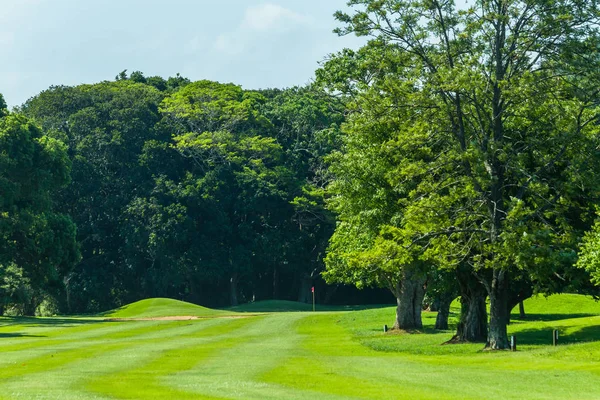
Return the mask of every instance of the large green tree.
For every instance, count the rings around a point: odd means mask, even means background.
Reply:
[[[0,291],[16,286],[7,281],[18,277],[20,282],[29,286],[37,294],[18,300],[25,303],[24,312],[32,315],[44,294],[62,298],[64,280],[70,273],[79,256],[75,239],[76,233],[75,226],[69,217],[56,211],[56,200],[57,190],[69,183],[71,166],[66,145],[58,140],[44,135],[38,127],[21,115],[8,113],[0,96],[0,287]],[[4,307],[4,302],[10,301],[11,293],[0,293],[1,300],[0,309]]]
[[[58,204],[60,211],[71,216],[78,227],[78,240],[81,246],[82,259],[67,280],[71,311],[92,311],[112,307],[135,299],[141,277],[138,272],[124,262],[123,239],[120,234],[125,211],[137,194],[144,193],[151,188],[152,180],[146,168],[142,168],[139,161],[146,143],[151,140],[168,140],[169,134],[161,130],[158,106],[164,95],[151,86],[129,80],[72,87],[52,87],[31,99],[22,107],[23,112],[35,120],[48,135],[62,139],[69,146],[68,151],[73,167],[72,182],[60,192]]]
[[[407,266],[410,260],[427,262],[450,269],[466,266],[485,288],[490,300],[490,323],[486,347],[493,349],[508,348],[507,330],[509,289],[516,275],[544,276],[555,267],[572,264],[581,230],[589,223],[591,210],[600,186],[598,171],[598,93],[596,85],[600,59],[597,27],[599,15],[597,1],[563,0],[559,1],[479,0],[458,8],[453,1],[351,0],[348,4],[357,8],[353,14],[338,13],[336,17],[346,25],[338,31],[374,37],[361,53],[360,63],[368,59],[374,68],[359,80],[347,70],[355,66],[355,58],[334,58],[329,73],[339,89],[352,90],[358,100],[356,121],[372,115],[371,125],[391,138],[375,143],[392,156],[366,167],[373,169],[387,163],[384,185],[397,193],[400,220],[387,229],[387,237],[395,243],[393,256]],[[360,124],[350,129],[360,135]]]

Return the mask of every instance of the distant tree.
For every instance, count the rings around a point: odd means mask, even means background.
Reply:
[[[164,96],[153,87],[127,80],[74,87],[53,87],[28,101],[23,107],[23,111],[41,125],[51,136],[62,138],[69,146],[68,152],[73,164],[72,182],[59,195],[58,206],[61,212],[70,215],[78,226],[78,239],[81,244],[82,259],[68,279],[68,287],[73,311],[90,311],[112,307],[137,298],[137,286],[142,278],[136,274],[141,272],[124,266],[123,239],[119,236],[125,210],[137,194],[145,193],[146,186],[151,187],[152,180],[146,169],[141,167],[139,159],[148,140],[166,139],[170,136],[155,126],[161,119],[157,106]]]
[[[4,98],[2,94],[0,94],[0,117],[3,117],[8,114],[7,104],[6,103]]]
[[[14,288],[27,284],[36,291],[58,296],[64,288],[63,281],[71,272],[74,265],[79,259],[79,252],[76,243],[76,233],[75,226],[69,217],[56,211],[55,203],[57,190],[69,183],[71,163],[67,155],[66,145],[55,139],[43,135],[40,129],[23,116],[4,112],[0,120],[0,292],[0,296],[5,303],[10,298],[14,299]],[[31,316],[41,300],[29,297],[16,300],[29,305],[24,311]]]

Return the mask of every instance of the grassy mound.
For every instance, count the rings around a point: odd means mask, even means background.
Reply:
[[[151,298],[132,303],[111,311],[102,314],[103,317],[118,318],[149,318],[158,317],[181,316],[190,316],[207,317],[225,315],[231,314],[228,311],[216,310],[177,300],[165,298]]]

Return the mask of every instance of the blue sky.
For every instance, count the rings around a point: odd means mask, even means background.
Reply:
[[[51,85],[72,85],[109,80],[125,69],[143,71],[147,76],[156,75],[167,77],[179,73],[193,80],[208,79],[239,84],[246,88],[286,87],[308,83],[319,63],[328,54],[346,47],[358,47],[364,40],[354,37],[339,37],[331,32],[338,24],[332,15],[336,10],[346,9],[345,0],[51,0],[0,0],[0,90],[10,107],[18,105]]]

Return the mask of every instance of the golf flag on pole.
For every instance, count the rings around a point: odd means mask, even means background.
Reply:
[[[314,285],[311,289],[311,291],[313,294],[315,290],[314,289]]]

